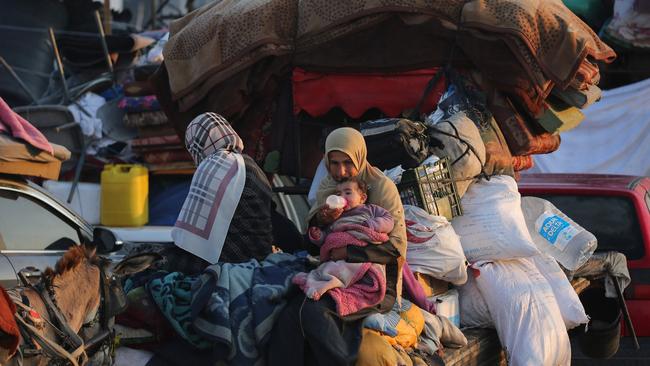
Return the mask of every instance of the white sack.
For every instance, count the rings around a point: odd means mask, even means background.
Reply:
[[[577,294],[564,273],[554,258],[543,254],[531,258],[537,268],[547,281],[552,289],[560,310],[566,329],[571,329],[577,327],[578,325],[588,323],[589,319],[586,314],[583,306]]]
[[[508,364],[513,366],[526,365],[534,366],[545,365],[571,365],[571,346],[559,307],[549,284],[537,269],[532,261],[526,258],[513,259],[515,260],[476,263],[476,267],[480,270],[480,275],[476,278],[478,287],[485,299],[493,319],[500,340],[507,353]]]
[[[467,281],[464,285],[456,287],[459,292],[460,314],[460,325],[464,328],[494,328],[494,324],[486,302],[483,296],[478,289],[474,275],[470,272]],[[473,271],[470,269],[467,271]]]
[[[467,262],[458,236],[451,225],[445,217],[431,215],[421,208],[410,205],[404,205],[405,219],[407,223],[407,231],[409,239],[406,258],[409,265],[413,272],[417,272],[429,275],[435,278],[457,285],[463,284],[467,279]]]
[[[451,222],[455,231],[459,235],[466,258],[471,262],[482,260],[499,260],[533,256],[540,253],[533,243],[525,222],[520,203],[521,199],[515,180],[509,176],[500,175],[491,177],[489,181],[482,179],[472,184],[461,201],[464,215],[453,218]]]

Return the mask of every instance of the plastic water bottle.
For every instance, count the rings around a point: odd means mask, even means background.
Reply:
[[[340,196],[335,195],[332,195],[328,196],[325,203],[327,204],[330,209],[337,209],[344,208],[347,204],[347,200],[344,198]]]
[[[591,257],[597,246],[597,240],[595,236],[573,221],[548,201],[537,197],[522,197],[522,210],[533,241],[540,251],[547,253],[566,268],[573,271],[580,267]]]

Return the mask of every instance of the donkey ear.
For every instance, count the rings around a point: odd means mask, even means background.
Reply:
[[[142,254],[138,254],[124,259],[117,264],[112,271],[114,275],[120,276],[124,276],[133,274],[144,270],[150,267],[154,263],[159,260],[163,258],[160,254],[154,253],[144,253]]]
[[[93,245],[83,245],[84,253],[87,259],[88,258],[93,258],[96,254],[97,247]]]

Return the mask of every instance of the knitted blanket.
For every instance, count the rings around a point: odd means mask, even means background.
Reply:
[[[323,294],[328,293],[335,301],[339,315],[344,316],[352,314],[364,308],[372,306],[381,302],[385,296],[386,286],[385,268],[381,265],[370,263],[349,263],[342,260],[334,261],[329,261],[332,250],[350,245],[365,246],[369,243],[381,243],[388,240],[388,234],[375,231],[363,225],[346,223],[333,226],[334,232],[330,233],[326,238],[320,253],[322,264],[316,269],[308,273],[299,273],[293,279],[293,283],[298,285],[310,299],[318,300]]]

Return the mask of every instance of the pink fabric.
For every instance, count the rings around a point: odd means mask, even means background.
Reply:
[[[342,260],[337,261],[329,261],[322,263],[317,269],[307,273],[298,273],[293,277],[292,282],[298,285],[308,297],[316,301],[320,299],[326,292],[335,288],[345,288],[360,280],[372,264],[368,262],[364,263],[349,263]]]
[[[377,232],[365,226],[357,224],[346,224],[342,225],[336,225],[335,232],[330,233],[326,238],[324,243],[320,250],[320,258],[322,262],[329,260],[331,252],[333,249],[345,247],[349,245],[361,246],[362,247],[368,245],[368,243],[383,243],[389,240],[388,235],[389,234]]]
[[[384,272],[379,264],[371,264],[363,275],[359,276],[358,280],[346,288],[335,288],[328,291],[328,293],[336,303],[338,315],[344,316],[352,314],[362,309],[379,304],[384,298],[386,291],[386,280]],[[369,285],[358,281],[365,276],[368,276],[373,282]]]
[[[364,247],[371,243],[382,243],[388,240],[388,234],[375,231],[365,225],[345,223],[343,224],[335,225],[334,231],[328,234],[320,251],[320,258],[322,263],[319,268],[308,273],[300,273],[293,277],[292,282],[300,287],[308,297],[317,300],[325,293],[329,294],[336,303],[338,315],[345,316],[354,313],[362,309],[378,304],[383,300],[386,290],[386,283],[385,272],[382,265],[371,263],[347,263],[343,261],[329,262],[332,250],[352,245]],[[365,275],[370,281],[359,282]]]
[[[420,283],[416,279],[407,262],[405,262],[402,268],[402,272],[403,278],[404,288],[410,297],[414,304],[432,314],[436,314],[436,307],[434,302],[427,300],[425,293]]]
[[[4,132],[12,136],[23,140],[35,147],[54,155],[53,148],[43,134],[30,123],[12,110],[0,96],[0,132]]]

